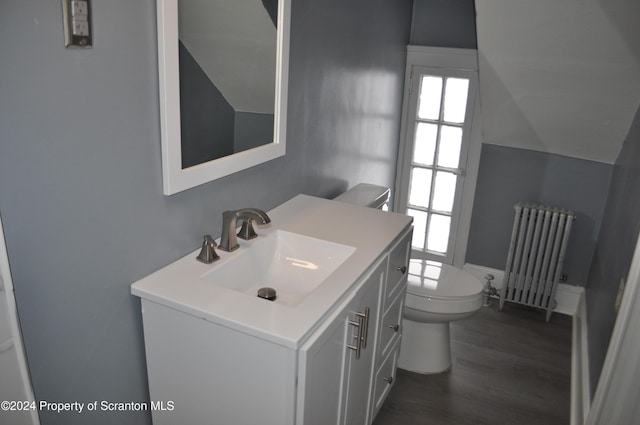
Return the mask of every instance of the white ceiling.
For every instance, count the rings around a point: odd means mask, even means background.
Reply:
[[[486,143],[529,149],[614,164],[640,103],[640,0],[476,0],[480,88],[484,139]]]
[[[274,114],[276,51],[276,28],[261,0],[179,0],[179,38],[187,49],[232,107],[237,111]]]

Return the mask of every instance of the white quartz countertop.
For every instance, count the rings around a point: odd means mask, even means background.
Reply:
[[[298,304],[291,306],[275,303],[207,282],[200,277],[215,272],[214,268],[242,250],[251,249],[252,241],[239,240],[240,248],[232,253],[217,251],[222,259],[209,265],[196,261],[199,249],[138,281],[132,284],[132,294],[220,325],[235,329],[292,348],[298,348],[344,296],[349,288],[358,282],[366,270],[380,258],[390,246],[411,225],[411,218],[407,216],[305,195],[299,195],[268,212],[272,222],[268,225],[255,227],[257,235],[264,236],[278,229],[353,247],[355,252],[319,286]]]

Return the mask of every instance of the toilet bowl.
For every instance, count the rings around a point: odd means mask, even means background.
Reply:
[[[450,339],[449,322],[464,319],[474,314],[483,306],[483,284],[472,275],[455,267],[434,261],[410,259],[403,321],[403,332],[398,367],[414,372],[423,373],[439,373],[448,369],[451,365]]]
[[[450,339],[449,322],[469,317],[479,310],[483,303],[483,284],[471,274],[452,266],[434,261],[412,259],[409,264],[407,288],[403,316],[402,336],[398,367],[407,370],[420,373],[439,373],[448,369],[451,365]],[[385,206],[389,198],[389,189],[381,186],[361,183],[339,196],[334,200],[380,209]]]

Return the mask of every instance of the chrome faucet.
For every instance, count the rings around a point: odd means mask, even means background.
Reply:
[[[239,234],[242,239],[250,239],[257,236],[253,230],[251,221],[254,220],[261,224],[266,224],[272,221],[265,212],[256,208],[246,208],[233,211],[227,211],[223,212],[223,219],[221,239],[218,248],[224,251],[230,252],[240,247],[237,241],[236,229],[237,227],[237,220],[240,219],[244,220],[243,227]]]

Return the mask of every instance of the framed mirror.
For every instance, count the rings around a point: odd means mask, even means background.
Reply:
[[[158,57],[163,179],[163,194],[170,195],[251,167],[284,155],[286,151],[286,126],[290,7],[290,0],[157,0]]]

